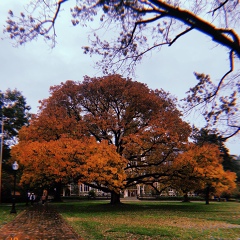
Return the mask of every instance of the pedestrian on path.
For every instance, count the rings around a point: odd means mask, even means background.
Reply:
[[[32,207],[36,198],[34,193],[31,193],[30,198],[31,205]]]
[[[46,189],[44,191],[43,189],[43,193],[41,198],[42,202],[42,205],[44,205],[47,200],[48,192]]]
[[[27,191],[26,202],[26,206],[30,205],[29,204],[31,192],[29,190]]]

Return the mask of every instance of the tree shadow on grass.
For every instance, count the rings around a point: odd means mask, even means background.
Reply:
[[[95,201],[83,201],[81,202],[74,202],[54,204],[57,210],[59,210],[63,213],[72,213],[76,212],[77,213],[88,214],[95,213],[93,214],[109,213],[138,212],[148,212],[154,211],[157,215],[157,213],[161,214],[161,213],[166,211],[174,213],[179,212],[187,213],[206,212],[213,212],[221,210],[221,206],[211,205],[206,205],[202,202],[195,203],[173,202],[139,202],[123,203],[115,205],[110,204],[105,202]]]

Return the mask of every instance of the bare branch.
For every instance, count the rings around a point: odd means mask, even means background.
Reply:
[[[236,41],[230,38],[221,31],[221,29],[216,28],[214,25],[209,22],[208,22],[189,11],[178,8],[173,5],[169,4],[165,1],[151,0],[151,2],[158,6],[166,11],[166,16],[174,18],[182,22],[191,27],[193,27],[198,30],[211,37],[214,41],[219,43],[224,46],[228,47],[229,49],[234,51],[240,59],[240,52],[239,37],[238,39],[237,37],[238,41]]]
[[[213,16],[214,14],[214,13],[225,5],[229,0],[226,0],[223,2],[216,8],[212,11],[211,10]]]
[[[56,11],[52,20],[53,25],[54,25],[57,17],[59,13],[61,6],[61,4],[69,0],[59,0],[58,4],[57,2],[57,7]]]
[[[224,141],[228,139],[233,137],[234,136],[238,134],[239,131],[240,133],[240,127],[238,127],[236,131],[235,131],[231,134],[226,137],[222,137],[222,138]]]
[[[189,27],[191,28],[188,28],[184,31],[179,34],[173,39],[169,45],[170,46],[179,38],[185,34],[189,32],[195,28],[193,27]]]
[[[131,36],[129,40],[127,45],[123,48],[120,49],[122,49],[127,48],[131,43],[133,39],[134,34],[138,25],[144,24],[148,23],[153,22],[163,17],[162,15],[158,16],[157,16],[153,18],[137,22],[136,21],[133,29],[131,33]]]
[[[226,77],[232,72],[233,72],[234,68],[234,54],[232,50],[229,55],[230,67],[229,71],[225,73],[223,77],[221,78],[215,91],[211,94],[205,98],[204,98],[200,101],[196,105],[191,108],[191,109],[202,104],[202,103],[206,102],[206,104],[209,103],[212,98],[216,97],[221,86]]]
[[[45,2],[47,1],[43,0],[44,4],[49,8],[51,7]]]
[[[230,51],[229,58],[230,63],[230,67],[229,71],[225,73],[225,74],[221,79],[219,82],[219,83],[216,90],[213,94],[212,96],[216,95],[218,92],[225,78],[232,72],[233,72],[234,68],[234,52],[232,51]]]

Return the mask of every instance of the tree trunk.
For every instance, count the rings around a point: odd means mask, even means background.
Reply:
[[[210,191],[210,187],[208,184],[206,187],[206,194],[205,198],[207,206],[209,203],[209,197]]]
[[[120,193],[112,192],[111,193],[111,202],[109,203],[114,204],[120,204]]]
[[[54,195],[54,201],[57,202],[61,202],[62,200],[61,196],[62,190],[62,185],[61,180],[60,182],[56,182],[55,184]]]
[[[187,193],[184,193],[184,197],[183,202],[190,202],[189,198]]]

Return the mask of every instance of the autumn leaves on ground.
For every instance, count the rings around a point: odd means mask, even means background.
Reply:
[[[63,216],[77,231],[84,239],[93,240],[102,239],[106,240],[115,239],[135,239],[139,240],[148,239],[152,239],[171,240],[176,239],[187,240],[192,239],[196,240],[217,239],[237,239],[240,235],[240,207],[239,203],[233,202],[213,202],[209,205],[206,205],[202,202],[191,202],[191,203],[155,201],[143,202],[125,202],[122,204],[114,207],[101,201],[88,201],[90,202],[62,203],[56,206]]]

